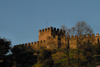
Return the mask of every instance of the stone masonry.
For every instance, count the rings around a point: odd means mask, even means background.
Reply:
[[[58,29],[51,27],[50,28],[46,28],[41,30],[39,30],[39,41],[35,42],[28,43],[22,44],[20,45],[24,45],[29,46],[29,45],[34,49],[39,49],[41,47],[45,47],[47,49],[53,49],[66,48],[66,47],[69,43],[69,47],[72,48],[76,48],[79,41],[86,42],[86,43],[90,43],[90,42],[94,44],[96,44],[100,42],[100,37],[98,33],[97,32],[96,37],[94,34],[90,35],[78,35],[80,36],[76,35],[74,36],[73,34],[70,38],[70,36],[66,37],[65,35],[65,31],[63,30]]]

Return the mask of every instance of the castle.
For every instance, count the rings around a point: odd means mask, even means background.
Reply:
[[[96,37],[94,34],[90,35],[78,35],[80,36],[76,35],[74,36],[73,34],[70,38],[70,36],[66,37],[65,32],[66,31],[58,29],[51,27],[48,28],[44,28],[46,29],[39,30],[39,41],[35,42],[28,43],[22,44],[21,45],[31,46],[33,49],[39,49],[41,47],[45,47],[47,49],[53,49],[66,48],[67,45],[69,45],[69,47],[75,49],[73,48],[77,48],[77,45],[79,41],[86,42],[86,43],[90,43],[90,42],[94,44],[96,44],[100,42],[100,37],[98,33],[97,32]]]

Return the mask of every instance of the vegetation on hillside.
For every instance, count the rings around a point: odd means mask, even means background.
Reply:
[[[36,50],[31,49],[31,47],[27,46],[27,47],[23,45],[19,45],[15,47],[13,47],[11,51],[12,51],[12,53],[14,54],[5,56],[5,59],[3,59],[6,66],[7,67],[12,64],[13,65],[9,67],[15,66],[18,67],[94,67],[98,64],[100,57],[99,58],[100,50],[100,44],[97,44],[93,45],[90,43],[85,43],[83,44],[82,44],[78,47],[80,48],[74,49],[69,49],[69,60],[68,59],[67,57],[68,57],[67,51],[68,50],[64,49],[59,48],[61,49],[51,50],[47,50],[42,47],[41,48],[39,51],[34,51]],[[68,65],[68,60],[69,62],[69,63]]]

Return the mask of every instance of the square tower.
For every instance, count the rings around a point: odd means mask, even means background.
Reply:
[[[50,38],[52,34],[51,33],[53,29],[53,27],[49,27],[51,28],[47,28],[40,30],[39,31],[39,41],[46,40],[46,39],[49,35]]]
[[[56,31],[56,28],[50,27],[51,28],[47,28],[40,30],[39,31],[39,41],[46,40],[48,36],[49,37],[51,37],[54,36],[52,37],[58,36],[60,38],[63,36],[65,36],[65,31],[63,30],[64,31],[57,29]]]

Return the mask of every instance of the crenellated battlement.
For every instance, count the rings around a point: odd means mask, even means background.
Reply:
[[[18,45],[29,46],[33,46],[39,44],[45,43],[45,39],[44,41],[38,41],[32,42],[21,44]]]
[[[51,28],[47,28],[40,30],[39,29],[39,33],[47,32],[48,31],[52,31],[53,29],[53,27],[49,27]]]
[[[100,37],[98,32],[96,35],[96,36],[94,35],[96,34],[89,35],[91,34],[85,35],[87,34],[82,35],[78,35],[80,36],[77,35],[73,36],[75,35],[68,36],[66,37],[70,39],[73,38],[86,38],[91,37]]]
[[[58,33],[65,33],[65,30],[64,30],[53,28],[53,32],[54,31]]]
[[[53,48],[58,48],[63,46],[64,47],[64,46],[65,45],[60,44],[63,42],[63,44],[65,43],[66,46],[67,42],[68,44],[69,42],[70,48],[76,48],[77,43],[77,39],[81,40],[81,39],[87,43],[88,41],[88,43],[91,42],[95,44],[96,43],[100,43],[100,37],[98,32],[95,36],[95,34],[91,34],[90,36],[90,34],[86,35],[87,34],[83,35],[75,35],[67,36],[66,38],[65,34],[65,30],[63,30],[53,27],[55,28],[52,27],[48,27],[50,28],[47,28],[39,30],[39,40],[34,42],[24,43],[26,44],[20,44],[19,46],[23,47],[24,46],[31,46],[37,49],[37,46],[38,48],[41,44],[41,46],[45,46],[46,48],[50,48],[55,47]],[[49,43],[55,43],[56,45],[56,46],[52,44]]]
[[[49,31],[53,31],[63,33],[65,33],[65,30],[57,29],[58,28],[48,27],[50,28],[46,28],[38,31],[40,32],[38,33],[44,33]]]

